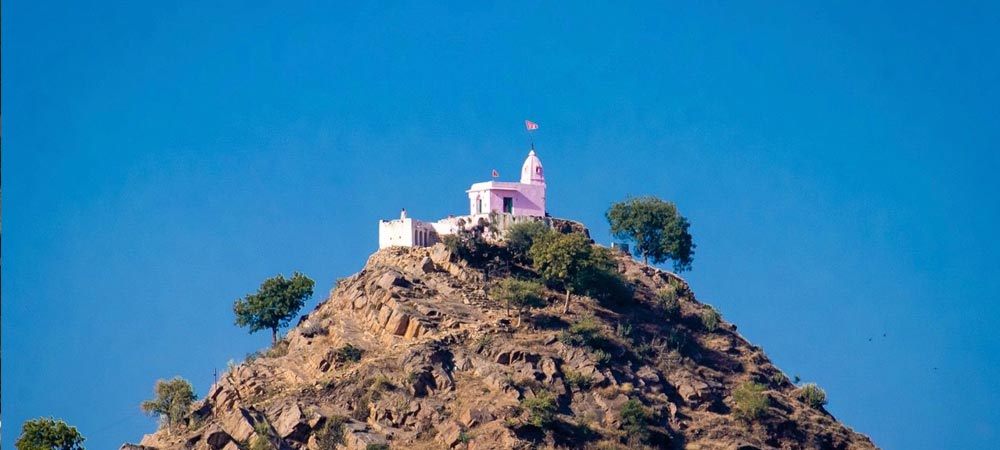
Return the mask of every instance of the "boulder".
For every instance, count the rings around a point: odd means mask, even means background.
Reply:
[[[231,436],[220,428],[216,426],[211,428],[204,433],[205,441],[212,450],[222,450],[230,443],[234,441]]]
[[[308,437],[310,429],[309,425],[306,423],[306,419],[298,405],[291,403],[282,408],[282,409],[272,424],[282,439],[298,442],[305,443]]]
[[[438,433],[435,440],[444,444],[447,448],[451,448],[460,442],[463,429],[461,424],[453,420],[448,420],[436,426]]]
[[[484,408],[479,408],[473,407],[464,411],[460,416],[461,423],[467,427],[474,427],[481,424],[495,420],[494,415]]]
[[[233,440],[240,441],[247,441],[254,433],[254,429],[253,425],[255,422],[249,411],[244,408],[240,408],[230,413],[220,417],[220,424],[223,430],[227,432]]]

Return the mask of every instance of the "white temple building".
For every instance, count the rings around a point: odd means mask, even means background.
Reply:
[[[428,222],[408,217],[405,209],[401,212],[399,220],[379,220],[379,248],[394,246],[429,246],[440,241],[442,236],[456,233],[459,229],[473,227],[482,219],[497,221],[502,228],[521,219],[546,218],[545,178],[542,164],[532,148],[523,164],[519,182],[486,181],[473,184],[467,192],[470,208],[468,216],[450,217],[434,222]]]

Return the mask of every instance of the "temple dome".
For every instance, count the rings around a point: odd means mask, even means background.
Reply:
[[[523,184],[545,184],[544,174],[544,170],[540,161],[532,148],[523,164],[521,172],[521,177],[520,182]]]

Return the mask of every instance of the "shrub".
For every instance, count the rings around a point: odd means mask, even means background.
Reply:
[[[678,298],[679,297],[687,297],[690,293],[687,286],[684,282],[677,278],[670,277],[668,279],[668,283],[674,290]]]
[[[531,221],[513,224],[507,231],[505,237],[505,241],[508,248],[515,258],[525,262],[530,260],[528,253],[536,238],[551,231],[545,223],[538,221]]]
[[[370,443],[366,445],[365,450],[390,450],[390,448],[388,444],[378,443]]]
[[[582,391],[589,389],[593,383],[593,378],[578,372],[567,370],[565,373],[565,380],[570,387]]]
[[[646,442],[649,437],[648,425],[650,418],[650,414],[642,404],[638,400],[630,399],[621,407],[620,416],[623,430],[631,435],[639,438],[642,442]]]
[[[581,347],[597,347],[604,342],[604,338],[601,333],[600,324],[598,320],[593,316],[585,316],[575,322],[566,330],[561,333],[559,338],[564,344]]]
[[[675,318],[679,316],[680,310],[680,304],[679,302],[676,288],[671,286],[659,290],[656,295],[657,301],[664,315],[669,318]]]
[[[539,391],[534,398],[526,398],[521,401],[520,405],[523,410],[528,412],[528,422],[537,427],[544,428],[548,426],[553,422],[556,409],[556,396],[550,392],[546,391]]]
[[[777,386],[781,386],[785,384],[790,382],[789,378],[784,373],[780,372],[777,372],[770,374],[769,379],[771,383]]]
[[[525,311],[529,309],[542,307],[546,306],[544,288],[540,283],[512,278],[505,278],[491,291],[490,295],[500,301],[505,302],[508,313],[512,307],[517,311],[517,322],[516,326],[520,326],[522,317]]]
[[[363,351],[348,343],[336,351],[334,357],[336,361],[341,363],[350,362],[359,362],[362,356]]]
[[[387,376],[383,375],[379,375],[374,378],[372,383],[371,390],[379,392],[384,391],[388,391],[395,390],[396,386]]]
[[[352,418],[358,421],[363,422],[367,421],[371,413],[370,406],[370,395],[365,395],[359,400],[354,410],[352,410],[351,415]]]
[[[825,391],[819,387],[814,383],[807,383],[796,390],[794,394],[796,398],[813,408],[818,409],[827,403]]]
[[[736,417],[741,420],[750,421],[758,419],[765,415],[770,405],[770,399],[765,392],[765,386],[761,384],[752,382],[747,382],[733,391],[733,397],[734,403],[733,412]]]
[[[701,314],[701,321],[706,330],[713,333],[718,328],[721,321],[721,315],[717,310],[710,305],[705,305],[705,306]]]
[[[494,338],[492,334],[484,334],[477,339],[477,345],[480,349],[487,350],[491,348],[493,343]]]
[[[599,366],[607,366],[611,362],[612,356],[610,353],[602,349],[595,349],[592,353],[596,364]]]
[[[273,448],[270,439],[272,432],[271,427],[265,422],[261,421],[256,423],[254,427],[256,435],[251,443],[250,450],[269,450]]]
[[[345,444],[345,428],[346,418],[339,416],[334,416],[327,419],[323,425],[315,435],[317,442],[319,448],[326,449],[330,449],[335,448],[337,444]]]
[[[158,415],[163,423],[169,427],[179,422],[188,411],[189,407],[197,397],[190,382],[178,376],[169,381],[161,379],[156,382],[154,388],[156,399],[144,401],[140,405],[143,412],[152,415]]]
[[[308,320],[302,326],[300,331],[303,336],[309,338],[313,337],[317,335],[326,335],[328,332],[327,328],[323,326],[320,321]]]
[[[682,353],[688,343],[688,336],[676,329],[669,329],[665,335],[667,347]]]
[[[289,343],[286,339],[282,339],[277,342],[273,344],[271,348],[264,353],[264,357],[271,358],[275,358],[287,355],[289,348]]]
[[[633,325],[629,323],[616,322],[616,335],[620,338],[627,340],[630,340],[634,329]]]

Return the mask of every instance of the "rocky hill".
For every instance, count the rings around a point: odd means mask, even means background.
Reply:
[[[264,438],[274,449],[408,449],[649,448],[742,450],[765,449],[876,449],[868,437],[851,431],[819,406],[805,403],[801,390],[770,362],[764,352],[738,334],[734,325],[721,321],[712,326],[713,311],[697,301],[685,282],[673,274],[642,265],[626,255],[617,255],[618,269],[628,285],[627,299],[576,296],[569,314],[562,314],[561,293],[550,292],[552,306],[533,311],[518,328],[503,304],[490,299],[485,290],[498,275],[470,265],[439,244],[430,248],[387,248],[372,255],[362,271],[338,282],[327,299],[301,320],[285,339],[265,354],[231,368],[192,409],[184,425],[149,435],[128,448],[237,450],[261,447]],[[754,399],[765,403],[749,418],[733,394],[752,381],[758,385]],[[528,272],[526,268],[508,265],[503,271]]]

